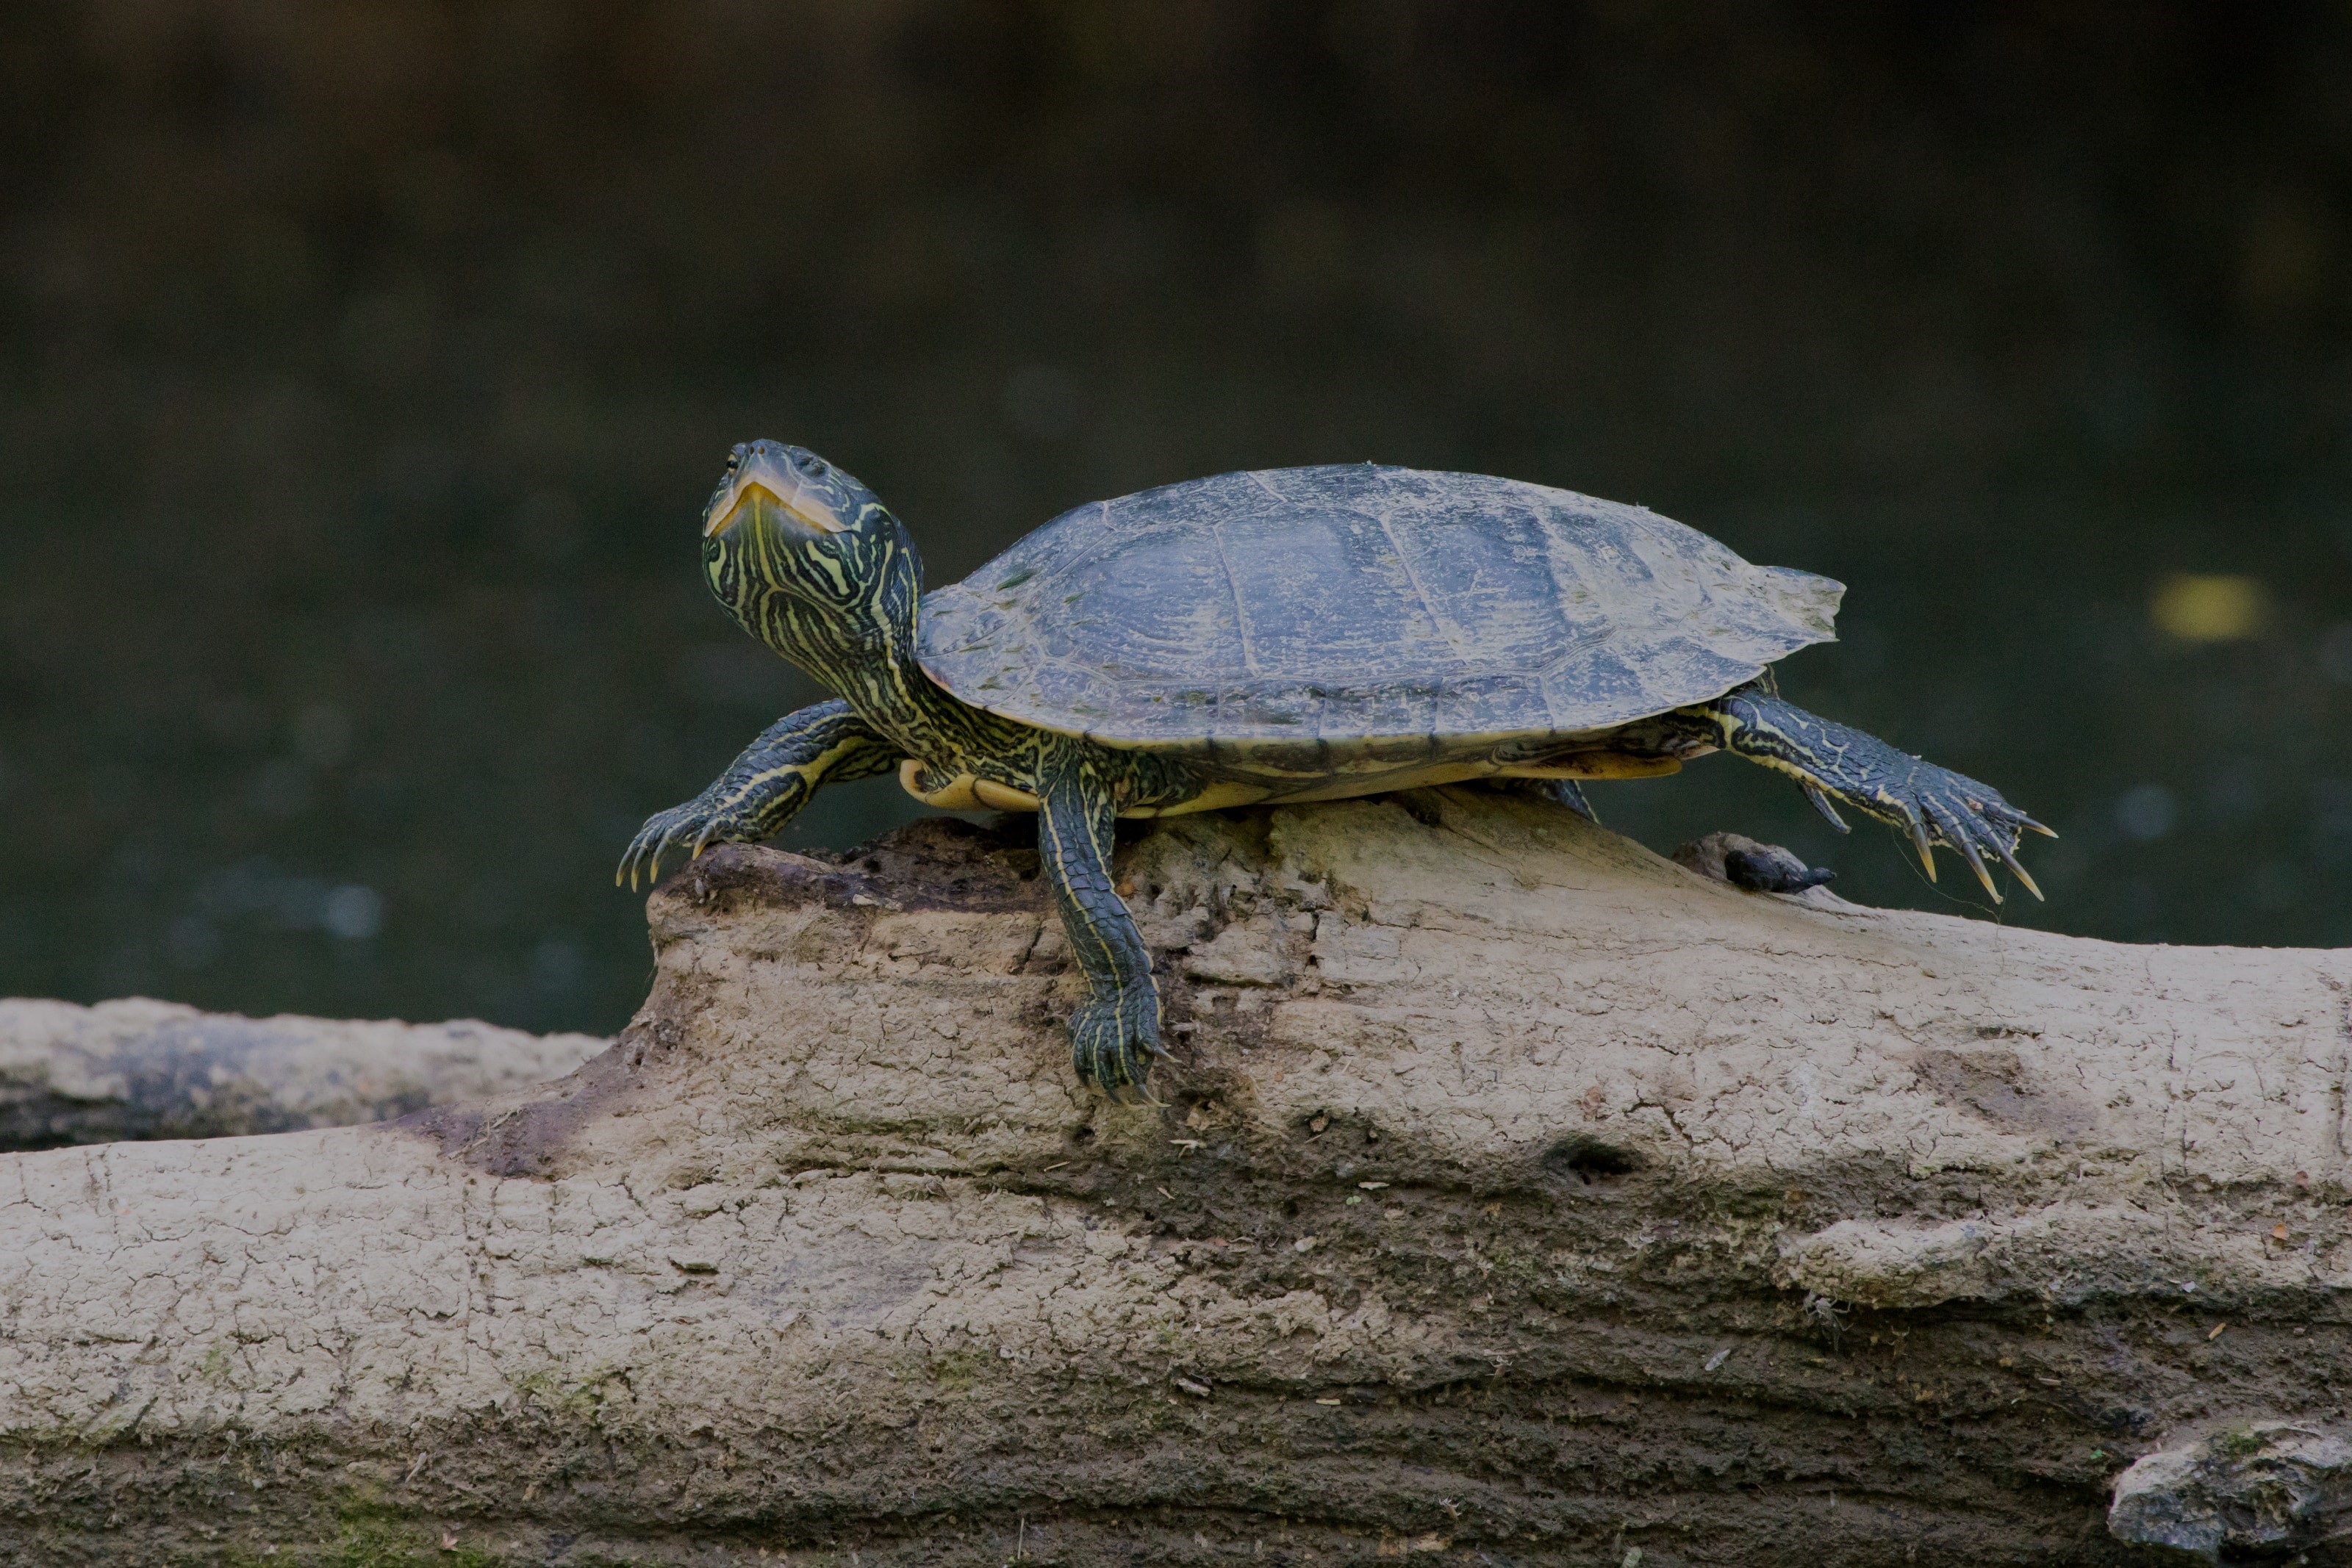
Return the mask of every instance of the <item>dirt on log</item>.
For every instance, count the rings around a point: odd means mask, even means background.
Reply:
[[[556,1086],[384,1126],[47,1151],[0,1159],[0,1552],[45,1563],[1353,1563],[1689,1564],[2122,1563],[2303,1550],[2326,1562],[2346,1498],[2347,954],[2112,946],[1961,919],[1733,891],[1536,802],[1469,789],[1159,823],[1120,846],[1117,868],[1157,952],[1177,1056],[1155,1107],[1117,1108],[1078,1090],[1057,1025],[1077,991],[1030,846],[936,821],[836,862],[729,847],[674,875],[650,901],[658,978],[617,1044]]]

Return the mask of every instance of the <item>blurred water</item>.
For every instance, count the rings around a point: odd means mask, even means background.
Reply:
[[[2134,940],[2352,942],[2352,53],[2341,8],[2053,10],[2032,21],[1927,6],[1807,24],[1762,9],[1349,5],[330,5],[158,0],[140,6],[19,4],[0,17],[0,993],[166,995],[212,1007],[615,1028],[650,971],[638,901],[611,889],[610,866],[641,817],[694,791],[768,720],[816,694],[736,632],[699,587],[692,523],[728,444],[764,434],[812,444],[877,486],[949,581],[1068,504],[1224,468],[1368,458],[1501,473],[1653,505],[1759,559],[1846,580],[1845,639],[1782,667],[1790,695],[1995,783],[2065,835],[2028,853],[2052,902],[2002,918]],[[1864,901],[1970,909],[1973,884],[1928,886],[1874,828],[1841,842],[1774,777],[1719,758],[1667,780],[1596,788],[1603,817],[1659,848],[1725,826],[1790,844]],[[786,841],[845,845],[917,810],[885,779],[825,794]]]

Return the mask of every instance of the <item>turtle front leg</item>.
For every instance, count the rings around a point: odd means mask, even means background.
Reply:
[[[1160,1043],[1159,1000],[1147,948],[1130,913],[1115,888],[1109,861],[1117,807],[1110,783],[1079,746],[1049,746],[1037,776],[1041,861],[1074,953],[1090,993],[1068,1020],[1074,1066],[1081,1081],[1123,1103],[1149,1103],[1147,1080],[1152,1058],[1167,1056]]]
[[[1811,801],[1841,832],[1847,830],[1832,801],[1906,830],[1931,881],[1937,876],[1931,848],[1938,844],[1958,853],[1996,902],[2001,899],[1987,867],[1996,858],[2038,899],[2043,895],[2014,855],[2023,829],[2055,837],[2053,831],[2012,806],[1990,786],[1899,750],[1876,737],[1802,710],[1759,682],[1738,689],[1704,706],[1678,710],[1677,716],[1705,728],[1715,744],[1797,779]]]
[[[691,858],[713,842],[756,841],[772,836],[798,815],[822,784],[869,777],[896,768],[902,754],[838,699],[800,709],[778,721],[744,750],[715,781],[693,800],[650,817],[625,852],[615,880],[635,887],[641,870],[657,877],[661,856],[672,847],[685,847]]]

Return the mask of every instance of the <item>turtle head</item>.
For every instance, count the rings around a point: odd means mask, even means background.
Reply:
[[[845,674],[912,647],[914,609],[920,591],[920,561],[903,527],[865,484],[804,448],[760,440],[735,446],[702,517],[704,567],[712,591],[745,628],[788,659],[837,687]]]
[[[733,446],[719,484],[703,511],[703,537],[721,549],[730,538],[747,545],[759,536],[771,534],[804,544],[852,532],[867,508],[881,505],[866,486],[804,448],[762,440]]]

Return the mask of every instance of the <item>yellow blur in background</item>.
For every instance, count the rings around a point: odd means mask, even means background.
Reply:
[[[2172,574],[2159,584],[2150,603],[2150,619],[2158,629],[2176,638],[2193,643],[2222,643],[2244,640],[2259,634],[2267,618],[2268,601],[2263,584],[2254,578],[2238,575]]]

